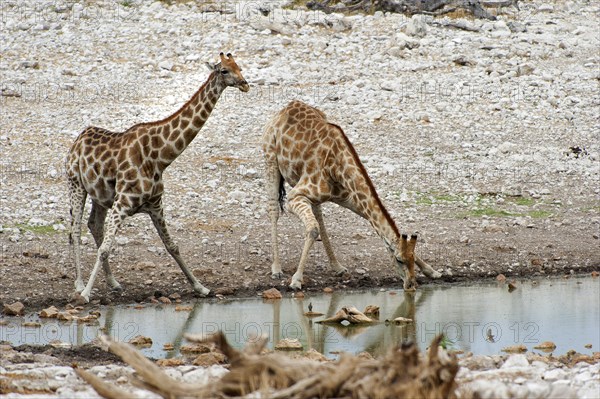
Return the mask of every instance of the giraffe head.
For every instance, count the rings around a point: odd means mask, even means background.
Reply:
[[[213,72],[217,74],[217,79],[220,79],[225,86],[230,87],[236,87],[243,92],[249,92],[249,85],[241,73],[241,69],[236,63],[232,55],[228,52],[226,56],[221,51],[220,56],[220,62],[214,65],[206,64]]]
[[[397,245],[397,249],[394,253],[395,263],[403,279],[403,287],[405,291],[415,291],[417,287],[415,268],[415,256],[414,251],[417,239],[417,235],[411,235],[410,240],[406,234],[402,234]]]

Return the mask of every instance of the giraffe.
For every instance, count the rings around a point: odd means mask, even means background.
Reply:
[[[116,234],[124,219],[137,213],[145,213],[149,215],[166,249],[180,267],[197,294],[207,296],[210,291],[200,283],[190,271],[181,256],[178,247],[169,234],[164,216],[162,198],[164,190],[162,175],[165,169],[180,155],[196,136],[206,121],[223,91],[228,87],[236,87],[243,92],[247,92],[249,87],[232,55],[220,53],[220,62],[214,65],[207,64],[211,72],[207,80],[185,104],[176,112],[164,119],[153,122],[136,124],[123,132],[115,133],[102,128],[88,127],[77,137],[68,154],[66,161],[66,170],[69,190],[71,221],[70,247],[74,254],[76,273],[75,288],[82,298],[88,303],[94,282],[101,266],[105,272],[108,284],[114,290],[120,291],[121,287],[110,271],[108,256]],[[95,264],[86,286],[82,281],[80,250],[81,224],[87,195],[91,196],[92,204],[88,225],[98,249]]]
[[[277,238],[277,223],[285,196],[284,181],[292,187],[288,196],[287,209],[299,217],[305,227],[304,244],[298,268],[292,277],[290,288],[301,289],[304,270],[309,252],[316,238],[320,235],[331,267],[340,276],[348,270],[337,261],[324,224],[321,204],[330,201],[348,209],[368,220],[377,233],[383,240],[403,281],[403,289],[414,291],[417,286],[415,272],[415,262],[427,277],[438,278],[442,275],[413,253],[418,236],[401,234],[376,192],[375,188],[357,154],[341,127],[329,122],[323,112],[300,101],[292,101],[267,123],[262,143],[266,166],[268,198],[268,211],[271,222],[272,251],[273,255],[272,278],[282,277]]]

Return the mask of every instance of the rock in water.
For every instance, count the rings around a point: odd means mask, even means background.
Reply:
[[[12,316],[18,316],[23,315],[24,311],[24,305],[20,302],[18,301],[12,304],[5,304],[4,307],[3,312],[5,315]]]
[[[545,341],[535,346],[534,349],[537,349],[545,351],[551,350],[549,351],[556,349],[556,344],[550,341]]]
[[[512,353],[522,353],[527,352],[527,350],[526,346],[522,345],[512,345],[514,346],[509,346],[502,349],[503,352]]]
[[[271,289],[264,291],[262,294],[263,299],[281,299],[282,297],[282,293],[281,295],[280,291],[275,288],[271,288]]]
[[[153,342],[151,338],[140,335],[137,335],[137,336],[130,340],[129,343],[130,344],[137,346],[151,346]]]
[[[276,351],[277,350],[301,350],[303,349],[302,345],[298,339],[294,339],[287,338],[280,340],[275,346]]]
[[[50,306],[49,308],[43,309],[44,310],[40,311],[39,316],[41,318],[55,318],[57,317],[59,312],[57,308],[54,306]]]

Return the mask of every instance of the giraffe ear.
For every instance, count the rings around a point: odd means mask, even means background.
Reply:
[[[214,64],[214,65],[208,62],[205,63],[205,64],[210,71],[220,71],[221,67],[221,63]]]

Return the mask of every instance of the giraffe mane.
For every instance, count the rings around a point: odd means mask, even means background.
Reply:
[[[326,122],[331,126],[337,129],[341,134],[352,156],[354,161],[358,167],[369,188],[371,194],[374,198],[377,204],[381,210],[385,218],[392,228],[395,233],[397,237],[401,237],[397,226],[395,222],[391,216],[378,195],[373,183],[358,155],[354,147],[348,138],[343,130],[340,126],[330,122]]]
[[[170,115],[160,120],[149,122],[144,122],[136,124],[129,128],[126,132],[136,129],[143,126],[146,127],[150,127],[165,124],[173,119],[182,112],[184,108],[190,104],[191,102],[196,100],[199,95],[209,83],[212,79],[212,78],[215,73],[213,71],[202,85],[187,102],[180,107],[177,111]]]

